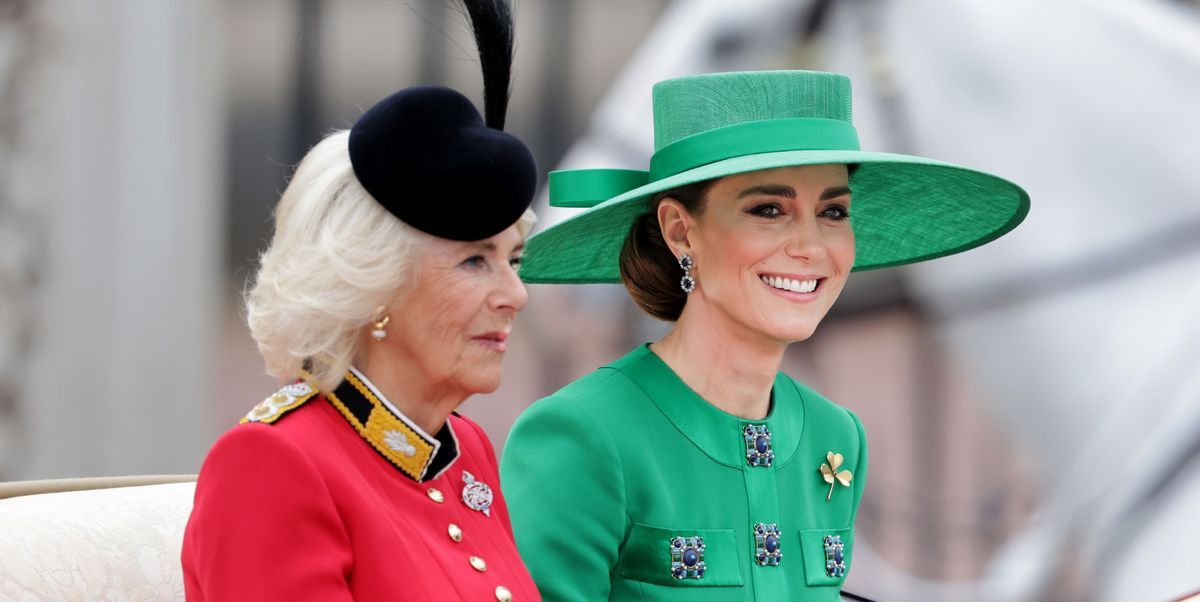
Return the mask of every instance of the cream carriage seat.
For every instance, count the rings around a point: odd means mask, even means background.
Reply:
[[[195,475],[167,475],[0,483],[0,600],[127,601],[184,599],[180,554],[184,529],[192,506]]]

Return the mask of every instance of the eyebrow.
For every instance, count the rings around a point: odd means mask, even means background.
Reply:
[[[743,190],[738,196],[739,199],[755,195],[778,196],[794,199],[796,196],[795,190],[789,186],[776,184],[765,184],[751,187]]]
[[[821,195],[819,199],[823,201],[850,194],[852,190],[846,186],[841,187],[838,187],[826,189]]]
[[[771,184],[750,187],[742,191],[738,196],[739,199],[755,195],[778,196],[792,199],[796,199],[796,193],[794,189],[785,185]],[[820,196],[819,200],[823,201],[846,195],[851,193],[851,189],[846,186],[827,188]]]
[[[471,243],[473,248],[487,252],[495,252],[498,248],[495,242],[488,240]],[[526,245],[525,241],[523,241],[513,248],[514,253],[522,251],[525,249]]]

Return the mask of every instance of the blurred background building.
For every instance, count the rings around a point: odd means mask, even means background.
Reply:
[[[1019,230],[986,248],[916,266],[857,274],[815,337],[790,348],[784,369],[862,416],[871,441],[871,476],[857,524],[859,546],[847,588],[884,600],[1164,600],[1200,585],[1200,280],[1200,2],[1177,0],[1014,0],[970,3],[951,0],[521,0],[518,4],[516,75],[508,129],[528,142],[543,167],[644,167],[651,151],[650,85],[667,77],[716,70],[806,68],[847,72],[855,83],[855,119],[865,148],[920,154],[1000,173],[1028,188],[1034,209]],[[326,132],[349,127],[362,110],[399,87],[421,82],[449,84],[479,100],[481,85],[468,26],[448,0],[5,0],[0,3],[0,480],[195,471],[213,439],[277,386],[266,376],[240,314],[240,295],[270,234],[270,214],[293,165]],[[494,394],[468,401],[463,411],[483,423],[499,449],[515,416],[532,401],[666,330],[641,314],[619,286],[533,287],[509,349],[504,386]],[[538,210],[544,225],[569,214],[544,206]]]

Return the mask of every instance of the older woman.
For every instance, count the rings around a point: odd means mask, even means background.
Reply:
[[[327,136],[304,157],[277,208],[274,235],[247,301],[248,321],[270,373],[289,383],[253,409],[215,444],[202,468],[182,550],[186,590],[189,600],[538,600],[538,593],[515,549],[491,443],[478,425],[453,411],[469,396],[496,390],[512,322],[528,298],[516,272],[533,215],[528,210],[537,176],[531,155],[520,141],[502,131],[511,47],[511,18],[503,2],[467,2],[485,62],[487,123],[462,94],[442,87],[417,87],[399,91],[365,112],[352,129]]]
[[[544,597],[549,600],[836,600],[852,560],[855,516],[866,480],[868,446],[860,419],[778,370],[786,347],[809,337],[838,297],[851,271],[910,263],[973,248],[1012,230],[1028,211],[1028,197],[1019,187],[993,176],[927,159],[860,151],[850,116],[850,82],[841,75],[809,72],[707,74],[662,82],[654,88],[655,151],[649,171],[591,170],[551,173],[551,201],[561,206],[594,207],[532,237],[522,275],[527,282],[623,282],[636,303],[654,317],[675,323],[668,334],[533,404],[513,427],[500,470],[512,510],[516,541]]]

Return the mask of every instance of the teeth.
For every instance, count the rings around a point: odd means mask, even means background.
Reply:
[[[802,280],[804,281],[772,276],[760,276],[762,281],[772,287],[778,289],[801,293],[810,293],[816,290],[818,279]]]

